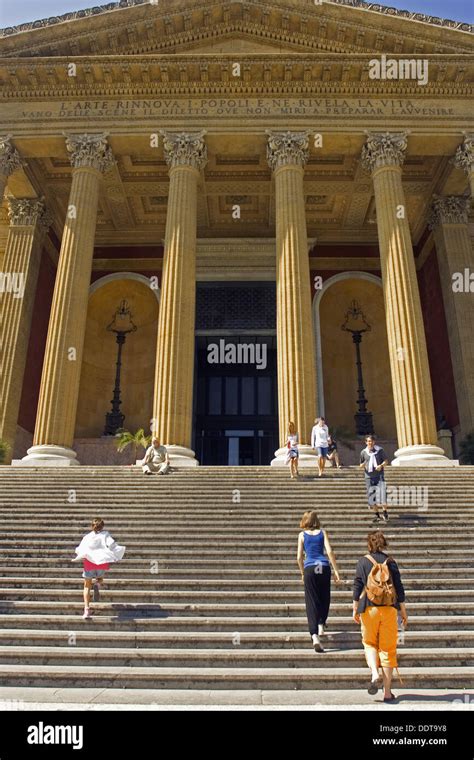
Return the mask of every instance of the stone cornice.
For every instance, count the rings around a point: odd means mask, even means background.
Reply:
[[[127,56],[79,58],[31,59],[0,59],[0,97],[6,99],[104,97],[118,95],[141,96],[184,95],[197,93],[234,94],[287,92],[295,96],[305,93],[312,95],[343,92],[364,95],[377,95],[402,94],[420,97],[436,94],[452,96],[471,96],[474,77],[474,59],[470,56],[430,56],[429,79],[425,86],[419,86],[415,80],[373,80],[368,77],[370,56],[364,55],[305,55],[293,54],[276,57],[271,55],[240,55],[241,77],[235,77],[231,74],[235,55],[214,55],[164,56]],[[67,70],[71,63],[77,64],[76,76],[68,77]],[[395,59],[405,57],[393,55]]]
[[[409,12],[401,12],[376,4],[368,4],[351,0],[344,2],[325,2],[318,6],[311,0],[300,0],[297,6],[287,0],[170,0],[152,5],[146,0],[135,2],[125,4],[105,6],[82,11],[51,19],[51,23],[40,21],[14,28],[0,31],[0,51],[6,56],[39,56],[113,54],[120,52],[131,54],[158,51],[167,51],[205,42],[219,41],[220,36],[233,30],[282,45],[286,44],[338,52],[373,50],[373,52],[435,53],[470,52],[473,47],[470,25],[438,19]]]

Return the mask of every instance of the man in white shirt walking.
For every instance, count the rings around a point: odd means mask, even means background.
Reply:
[[[328,438],[329,432],[324,418],[320,417],[315,420],[315,424],[312,429],[311,438],[311,444],[312,448],[316,449],[318,453],[318,461],[319,477],[322,477],[328,452]]]

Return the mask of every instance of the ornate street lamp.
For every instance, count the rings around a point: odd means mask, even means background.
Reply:
[[[342,330],[350,332],[356,349],[356,361],[358,384],[358,411],[354,416],[356,427],[356,433],[359,435],[367,435],[374,432],[372,417],[372,413],[367,411],[367,401],[363,384],[362,365],[360,351],[360,346],[362,339],[362,333],[371,331],[371,327],[367,322],[359,304],[356,300],[353,300],[348,310],[345,315],[345,320],[341,327]]]
[[[121,393],[120,384],[122,349],[125,343],[126,335],[137,330],[136,326],[133,322],[131,313],[126,300],[122,300],[114,315],[111,323],[107,326],[107,330],[115,333],[118,349],[116,365],[115,385],[111,402],[112,406],[112,411],[106,414],[106,424],[104,430],[104,435],[115,435],[118,430],[122,428],[125,417],[120,411],[121,401],[120,397]]]

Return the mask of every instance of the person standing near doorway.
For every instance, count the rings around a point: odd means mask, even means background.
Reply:
[[[298,478],[298,461],[299,457],[298,442],[298,434],[294,422],[290,421],[288,424],[287,443],[286,443],[288,451],[286,461],[286,463],[290,465],[290,473],[291,479]]]
[[[331,564],[333,569],[336,583],[341,582],[336,560],[326,531],[321,529],[320,522],[316,511],[306,511],[303,516],[300,523],[301,531],[298,538],[297,560],[305,590],[305,600],[309,631],[312,638],[313,646],[316,652],[324,652],[320,638],[325,632],[330,603]]]
[[[383,449],[375,443],[376,439],[374,434],[371,434],[366,437],[366,448],[361,451],[360,458],[360,467],[364,469],[368,503],[368,508],[373,509],[374,513],[373,524],[383,521],[387,523],[389,518],[387,508],[387,496],[386,485],[384,475],[384,467],[389,464]],[[382,518],[380,514],[380,508],[382,508]]]
[[[311,435],[311,444],[312,448],[316,449],[318,453],[318,476],[322,477],[328,453],[328,446],[329,448],[328,440],[329,432],[324,418],[322,417],[316,419]]]

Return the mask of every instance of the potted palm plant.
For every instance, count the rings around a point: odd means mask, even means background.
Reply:
[[[0,465],[3,464],[10,449],[10,445],[5,441],[2,439],[0,439]]]
[[[137,461],[137,452],[138,448],[142,448],[146,449],[151,443],[151,435],[146,436],[142,427],[134,433],[124,430],[119,430],[115,435],[117,447],[117,451],[120,453],[126,450],[128,446],[132,446],[134,463]]]

